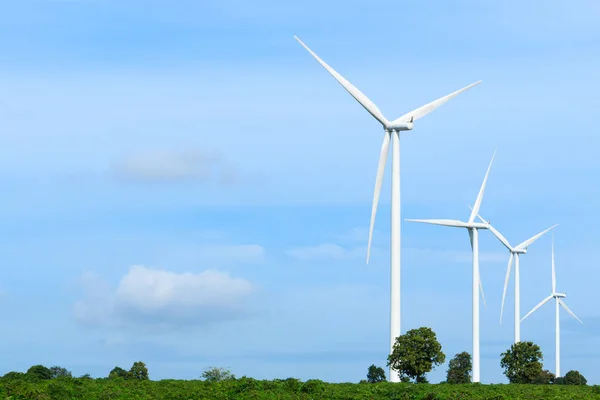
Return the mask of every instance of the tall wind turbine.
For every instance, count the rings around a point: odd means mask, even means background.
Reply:
[[[527,254],[527,247],[531,245],[546,233],[559,225],[557,224],[535,235],[516,246],[511,246],[507,239],[489,223],[491,222],[485,220],[478,214],[477,216],[481,222],[490,224],[488,228],[504,246],[508,249],[510,253],[503,292],[500,319],[500,324],[502,320],[504,303],[512,265],[513,259],[515,264],[515,277],[514,300],[514,342],[516,343],[520,341],[520,266],[519,260],[520,254]]]
[[[463,228],[467,229],[469,233],[473,256],[472,281],[472,313],[473,323],[472,327],[473,347],[472,355],[473,357],[473,382],[480,382],[479,321],[479,300],[478,285],[483,295],[483,291],[480,279],[479,270],[479,257],[478,234],[478,229],[489,229],[489,223],[474,222],[479,211],[490,171],[496,152],[494,152],[483,181],[470,216],[467,222],[457,220],[445,219],[407,219],[407,221],[425,223],[444,226]]]
[[[392,352],[396,338],[401,335],[400,316],[400,266],[401,240],[400,229],[401,225],[400,188],[400,142],[399,132],[412,130],[414,121],[418,120],[459,94],[480,83],[481,80],[409,112],[392,121],[386,119],[378,107],[359,90],[321,59],[296,36],[294,38],[335,78],[337,82],[383,126],[384,132],[376,178],[372,209],[366,262],[369,263],[370,253],[374,224],[383,177],[385,167],[387,159],[390,140],[392,140],[392,149],[391,224],[391,290],[390,323],[390,353]],[[399,382],[400,378],[390,367],[388,379],[392,382]]]
[[[522,321],[553,298],[556,300],[555,305],[556,342],[555,355],[556,368],[555,375],[556,377],[560,377],[560,335],[559,312],[559,305],[572,316],[580,322],[583,323],[568,307],[562,299],[566,297],[566,294],[556,292],[556,280],[554,256],[554,237],[552,243],[552,293],[538,304],[521,319]]]

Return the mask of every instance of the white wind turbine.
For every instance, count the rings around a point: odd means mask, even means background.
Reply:
[[[504,303],[512,265],[513,259],[515,264],[515,271],[514,316],[514,342],[516,343],[520,341],[520,267],[519,258],[520,254],[527,254],[527,247],[531,245],[546,233],[559,225],[557,224],[535,235],[516,246],[512,247],[506,238],[490,224],[489,229],[504,246],[508,249],[510,253],[503,292],[500,319],[500,324],[502,320]],[[491,222],[484,220],[478,213],[477,217],[484,223],[489,223]]]
[[[462,92],[480,83],[479,81],[407,113],[392,121],[386,119],[378,107],[359,90],[321,59],[296,36],[294,37],[336,80],[342,87],[377,120],[381,123],[384,129],[384,135],[377,172],[372,209],[366,262],[369,262],[373,230],[377,208],[390,141],[392,139],[392,176],[391,199],[392,208],[391,214],[391,287],[390,328],[390,354],[396,339],[401,334],[400,319],[400,254],[401,250],[400,229],[401,214],[400,201],[400,156],[399,131],[413,130],[413,122],[421,118]],[[400,382],[399,376],[390,367],[389,374],[389,380],[393,382]]]
[[[478,234],[478,229],[489,229],[489,223],[474,222],[479,211],[490,171],[496,152],[494,152],[470,216],[468,222],[448,219],[407,219],[407,221],[425,223],[444,226],[463,228],[468,229],[473,256],[472,279],[472,313],[473,323],[472,327],[473,347],[472,353],[473,359],[473,382],[480,382],[479,321],[479,300],[478,285],[483,297],[483,291],[479,273],[479,257]]]
[[[560,335],[559,312],[559,305],[572,316],[580,322],[583,323],[568,307],[562,299],[566,297],[566,294],[556,292],[556,280],[554,256],[554,237],[552,243],[552,293],[538,304],[521,319],[522,321],[553,298],[556,300],[555,305],[555,320],[556,340],[555,357],[556,367],[555,376],[560,378]]]

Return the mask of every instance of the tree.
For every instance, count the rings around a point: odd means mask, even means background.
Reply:
[[[139,362],[134,362],[129,372],[129,376],[131,379],[144,380],[149,380],[149,376],[147,367],[146,366],[142,361],[137,361]]]
[[[569,385],[587,385],[587,380],[580,372],[575,370],[570,370],[572,371],[567,372],[564,377],[564,384]]]
[[[555,375],[548,370],[543,370],[538,377],[536,377],[532,383],[537,384],[550,384],[555,383]]]
[[[120,378],[127,379],[131,376],[129,376],[129,372],[120,367],[116,366],[110,372],[108,378],[111,379]]]
[[[543,356],[539,346],[530,341],[514,343],[506,352],[501,353],[501,367],[504,368],[504,373],[511,383],[523,383],[521,384],[533,383],[542,373],[542,364]]]
[[[467,352],[463,352],[455,355],[453,359],[451,359],[449,363],[449,367],[447,371],[447,377],[446,382],[454,384],[463,384],[470,383],[471,381],[472,362],[471,355]]]
[[[367,381],[370,383],[374,383],[381,382],[386,380],[386,378],[384,370],[380,367],[376,367],[375,365],[371,365],[368,369],[367,377]]]
[[[216,382],[226,380],[235,379],[235,377],[228,369],[215,367],[210,367],[202,372],[202,378],[210,382]]]
[[[402,377],[408,377],[413,379],[418,383],[426,383],[425,373],[429,372],[436,366],[442,364],[445,360],[445,355],[442,351],[441,345],[438,341],[436,335],[430,328],[424,327],[410,330],[403,335],[397,336],[392,352],[388,357],[387,366],[391,366]]]
[[[35,379],[46,380],[52,379],[53,375],[52,371],[48,368],[42,365],[34,365],[27,370],[26,375],[27,375]]]
[[[65,377],[69,378],[73,376],[72,375],[71,371],[70,371],[65,368],[58,366],[54,366],[50,368],[50,369],[52,373],[52,379],[56,378]]]

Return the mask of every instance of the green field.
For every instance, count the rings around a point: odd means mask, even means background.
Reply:
[[[147,399],[165,400],[218,399],[228,400],[247,399],[326,399],[353,400],[374,399],[418,400],[423,399],[432,400],[461,399],[465,400],[542,399],[577,400],[600,399],[600,386],[554,385],[523,385],[509,384],[489,385],[471,384],[467,385],[391,383],[385,382],[375,384],[361,383],[331,384],[316,380],[303,382],[293,379],[269,381],[262,381],[243,377],[239,379],[218,382],[171,380],[154,381],[140,380],[68,378],[60,378],[35,382],[24,380],[0,380],[0,400],[35,399],[128,400]]]

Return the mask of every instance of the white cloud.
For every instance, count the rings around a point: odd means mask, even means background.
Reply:
[[[179,150],[160,150],[141,152],[128,155],[114,161],[110,167],[110,173],[120,179],[151,182],[160,181],[168,182],[192,180],[205,181],[215,181],[222,185],[231,185],[238,182],[238,176],[237,171],[231,163],[219,152],[214,151],[208,152],[197,149]]]
[[[209,269],[199,273],[179,273],[137,265],[131,267],[128,272],[120,281],[116,289],[112,288],[96,274],[86,274],[83,278],[84,299],[75,303],[75,315],[78,321],[87,325],[117,327],[137,325],[149,327],[170,328],[176,325],[204,325],[220,321],[238,318],[246,313],[245,302],[254,291],[254,286],[249,282],[240,278],[233,278],[229,274]]]

